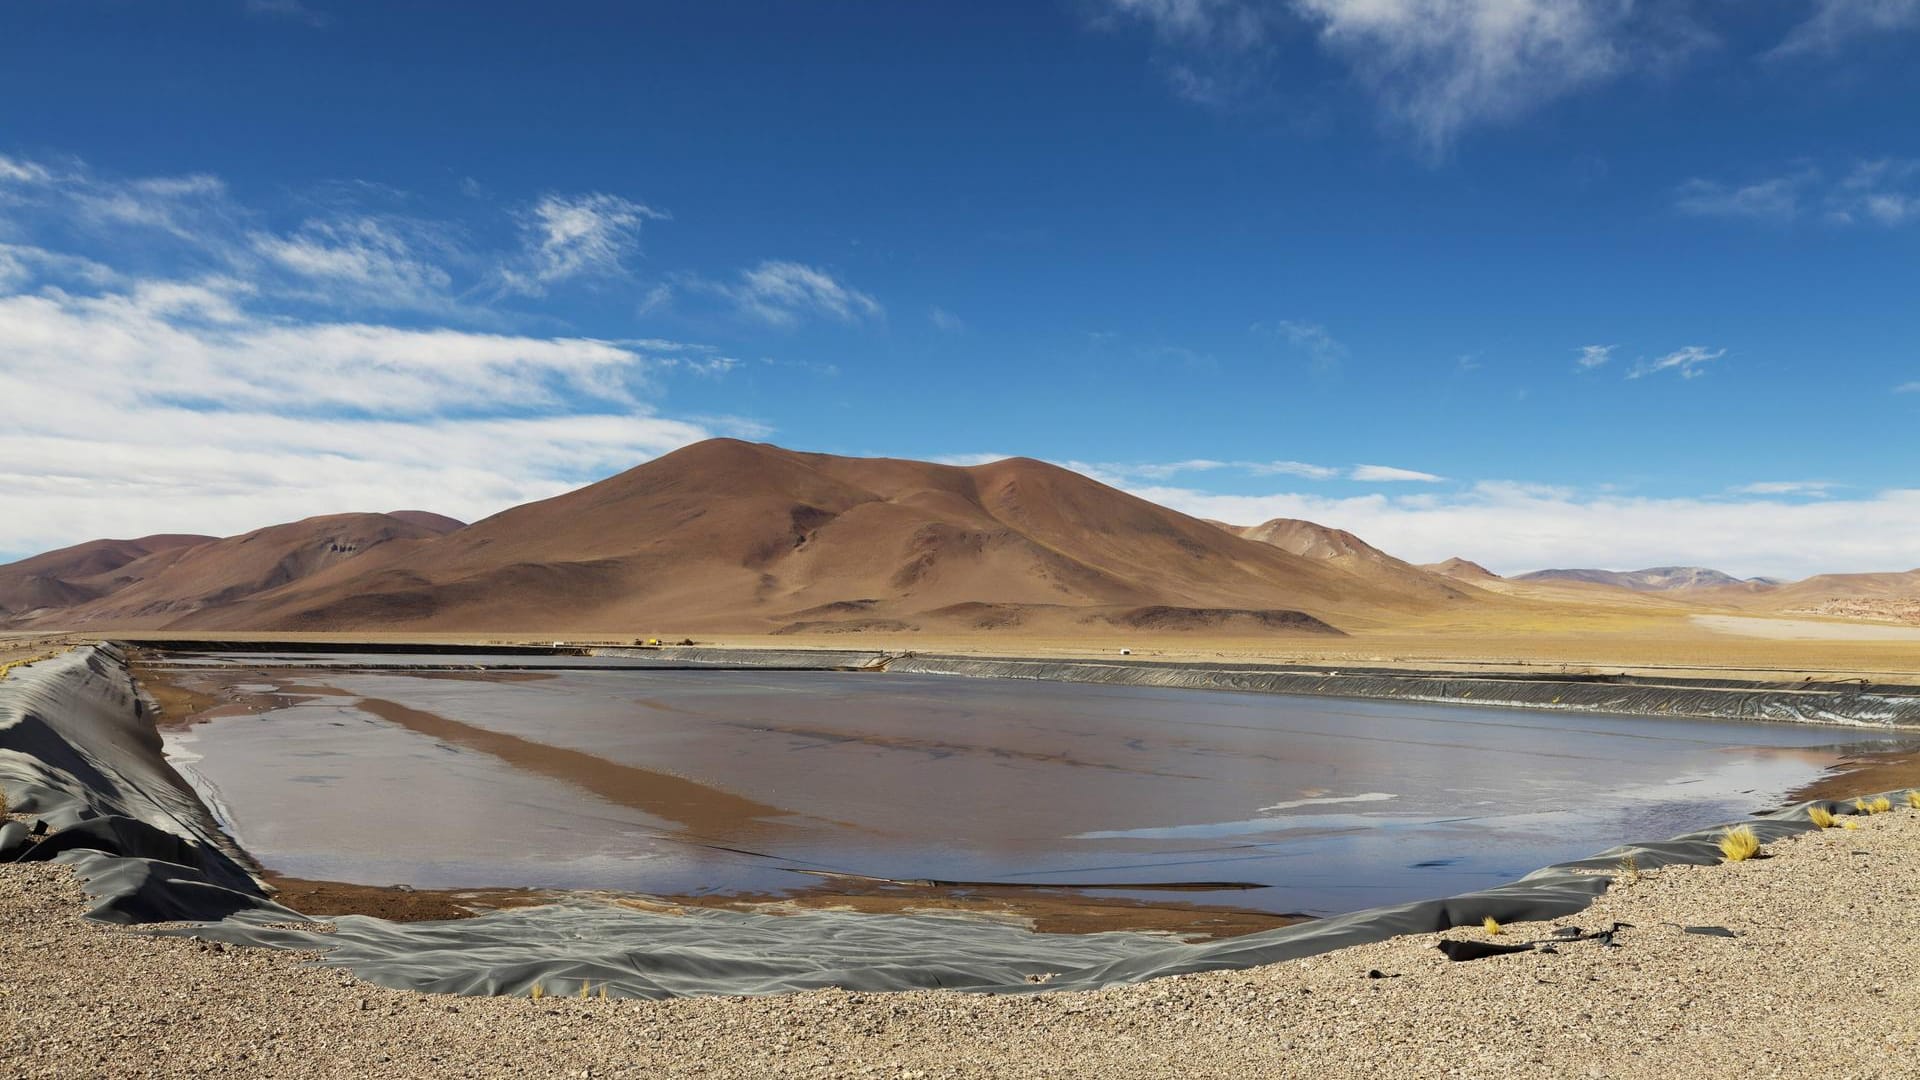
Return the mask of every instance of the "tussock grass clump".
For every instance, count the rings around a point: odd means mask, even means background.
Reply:
[[[1870,813],[1877,814],[1890,812],[1894,808],[1891,800],[1888,796],[1882,795],[1876,797],[1867,804]]]
[[[1638,883],[1641,875],[1635,856],[1630,853],[1621,858],[1618,868],[1621,876],[1625,879],[1625,883],[1630,885]]]
[[[1808,808],[1808,820],[1819,829],[1829,829],[1835,826],[1836,819],[1832,812],[1825,807],[1816,805]]]
[[[1751,827],[1743,825],[1727,829],[1719,841],[1719,848],[1727,861],[1736,862],[1748,860],[1760,852],[1761,845],[1760,840]]]
[[[1851,816],[1840,820],[1841,828],[1849,830],[1856,830],[1861,828],[1859,821]]]
[[[530,997],[534,1000],[541,1000],[545,995],[544,983],[539,982],[535,982],[532,987],[530,993]]]
[[[1502,933],[1503,929],[1502,925],[1493,917],[1489,915],[1484,918],[1483,922],[1483,926],[1486,932],[1490,935],[1498,935]]]
[[[1909,807],[1915,809],[1920,809],[1920,789],[1913,789],[1906,792],[1906,801]]]

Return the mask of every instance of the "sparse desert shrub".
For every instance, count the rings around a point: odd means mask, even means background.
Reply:
[[[1750,826],[1742,825],[1725,830],[1719,842],[1719,848],[1727,861],[1734,862],[1744,861],[1751,858],[1759,852],[1761,845],[1758,837]]]
[[[1859,797],[1854,800],[1854,808],[1858,811],[1864,813],[1871,813],[1870,807],[1867,801],[1864,797]]]
[[[535,1000],[540,1000],[545,996],[544,984],[540,982],[535,982],[532,986],[530,993],[530,997]]]
[[[1885,795],[1876,797],[1868,803],[1869,812],[1877,814],[1890,812],[1893,805],[1891,799]]]
[[[1622,858],[1619,864],[1619,872],[1629,885],[1638,883],[1640,879],[1640,872],[1635,856],[1631,852]]]
[[[1490,935],[1499,935],[1503,929],[1502,925],[1493,917],[1490,915],[1484,918],[1483,922],[1483,926],[1486,932]]]
[[[1833,827],[1835,823],[1835,816],[1825,806],[1815,805],[1808,808],[1808,817],[1810,822],[1820,829],[1828,829]]]
[[[1861,828],[1859,821],[1851,816],[1840,820],[1841,828],[1849,830],[1856,830]]]
[[[1906,792],[1906,801],[1909,807],[1915,809],[1920,809],[1920,789],[1913,789]]]

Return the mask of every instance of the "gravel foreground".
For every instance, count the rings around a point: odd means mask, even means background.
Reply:
[[[945,992],[685,999],[665,1002],[437,997],[368,986],[343,971],[307,966],[299,955],[158,938],[80,921],[84,898],[67,868],[44,864],[0,866],[0,1074],[9,1077],[151,1076],[534,1077],[556,1076],[859,1077],[1633,1077],[1742,1074],[1753,1077],[1920,1077],[1920,813],[1904,808],[1772,845],[1766,860],[1645,872],[1572,920],[1414,936],[1258,969],[1177,977],[1094,992],[1001,997]],[[1512,942],[1548,937],[1559,925],[1601,930],[1619,921],[1618,949],[1581,941],[1541,952],[1451,963],[1433,945],[1444,938]],[[1687,927],[1723,927],[1735,937],[1688,933]]]

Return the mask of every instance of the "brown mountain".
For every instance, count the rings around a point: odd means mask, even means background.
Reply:
[[[177,625],[193,614],[223,610],[250,597],[297,583],[325,569],[378,553],[383,557],[396,553],[382,549],[436,538],[444,531],[387,514],[340,514],[312,518],[223,539],[201,538],[199,543],[164,548],[77,583],[88,590],[88,598],[59,611],[40,614],[32,622],[40,626],[155,628]]]
[[[1477,563],[1456,556],[1439,563],[1421,564],[1421,569],[1471,583],[1499,580],[1499,576]]]
[[[128,540],[112,539],[96,540],[41,554],[0,567],[0,618],[24,616],[38,609],[74,607],[111,591],[111,580],[116,571],[142,558],[211,541],[214,537],[182,534],[163,534]]]
[[[1244,538],[1271,545],[1302,557],[1327,563],[1378,584],[1388,585],[1407,596],[1434,599],[1456,599],[1467,595],[1458,582],[1391,556],[1349,532],[1300,519],[1275,518],[1257,526],[1219,526]]]
[[[967,468],[900,460],[847,458],[711,439],[600,482],[436,536],[392,515],[350,515],[371,532],[341,532],[315,519],[209,544],[155,575],[48,622],[230,629],[657,632],[900,629],[1060,628],[1074,633],[1113,628],[1293,632],[1376,623],[1474,596],[1430,577],[1419,591],[1244,538],[1046,463],[1018,458]]]

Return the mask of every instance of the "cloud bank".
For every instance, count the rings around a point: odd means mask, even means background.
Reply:
[[[0,409],[0,551],[17,555],[94,537],[172,531],[232,533],[316,513],[420,507],[470,519],[563,491],[713,434],[764,435],[757,423],[729,418],[679,419],[660,413],[663,381],[675,372],[718,378],[739,363],[711,346],[397,324],[342,314],[392,308],[439,313],[462,310],[440,235],[425,224],[372,213],[319,215],[286,232],[274,232],[211,176],[106,180],[75,164],[0,159]],[[537,288],[619,273],[641,222],[660,216],[624,199],[544,197],[529,211],[526,248],[503,256]],[[117,267],[62,251],[57,244],[82,233],[129,258]],[[156,238],[167,245],[172,274],[141,264]]]

